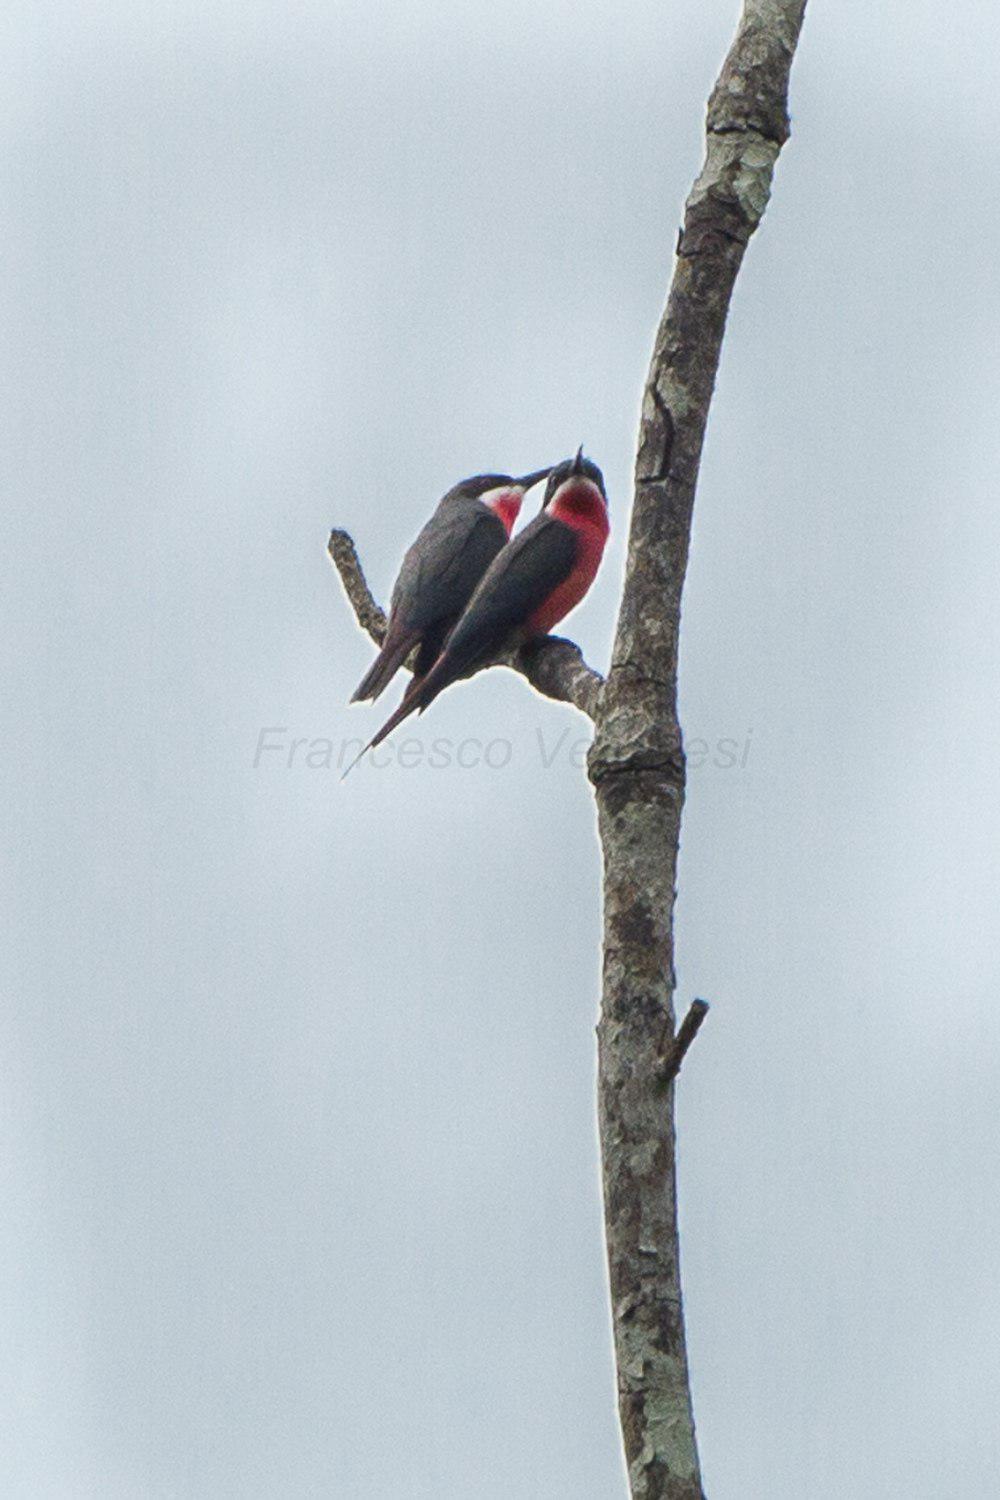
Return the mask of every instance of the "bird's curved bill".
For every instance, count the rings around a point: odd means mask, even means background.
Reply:
[[[517,486],[526,492],[538,483],[548,478],[553,466],[549,466],[541,470],[533,472],[516,480]]]

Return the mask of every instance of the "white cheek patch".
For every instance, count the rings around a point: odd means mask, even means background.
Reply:
[[[481,502],[494,509],[500,503],[505,502],[509,505],[519,506],[523,497],[521,492],[517,487],[504,485],[485,492],[480,496]]]

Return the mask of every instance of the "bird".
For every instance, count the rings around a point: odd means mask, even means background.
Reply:
[[[527,490],[549,476],[549,467],[517,478],[497,473],[477,474],[456,484],[444,496],[404,556],[392,593],[385,637],[378,655],[354,692],[351,702],[377,698],[413,651],[417,651],[414,670],[418,679],[435,663],[447,636],[458,620],[486,569],[508,540]]]
[[[493,559],[434,663],[411,682],[399,706],[346,770],[348,770],[414,712],[423,712],[446,687],[486,666],[499,655],[546,634],[581,601],[596,576],[610,531],[607,497],[601,470],[579,449],[575,457],[551,468],[540,513]]]

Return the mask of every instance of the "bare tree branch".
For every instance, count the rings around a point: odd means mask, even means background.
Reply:
[[[595,718],[604,678],[586,663],[578,646],[562,637],[548,636],[498,658],[494,665],[504,665],[522,674],[539,693],[555,700],[569,702],[591,718]],[[334,528],[329,537],[328,553],[339,574],[346,596],[358,622],[376,644],[381,645],[386,633],[386,616],[371,594],[353,540],[347,532]]]
[[[664,1109],[662,1035],[673,1031],[674,950],[673,913],[685,763],[676,706],[680,604],[699,463],[731,294],[750,237],[767,205],[776,158],[788,135],[787,92],[790,67],[803,19],[806,0],[746,0],[740,26],[708,104],[706,160],[687,201],[667,306],[658,331],[643,401],[625,582],[610,673],[600,699],[588,770],[595,788],[604,861],[604,970],[598,1083],[606,1230],[622,1427],[632,1500],[703,1500],[688,1374],[680,1282],[672,1087]]]
[[[604,864],[604,973],[598,1040],[598,1100],[607,1243],[621,1420],[632,1500],[703,1500],[689,1382],[679,1267],[673,1101],[675,1076],[708,1007],[697,1001],[674,1037],[674,900],[685,769],[676,704],[680,607],[698,470],[730,299],[747,244],[765,211],[777,156],[788,135],[787,94],[790,67],[804,16],[805,0],[746,0],[739,29],[708,103],[706,159],[687,201],[667,305],[658,330],[643,400],[625,581],[610,672],[605,683],[570,642],[550,638],[505,660],[544,694],[573,703],[596,721],[588,768],[595,791]],[[351,538],[334,531],[329,549],[359,623],[379,643],[386,619],[369,592]]]

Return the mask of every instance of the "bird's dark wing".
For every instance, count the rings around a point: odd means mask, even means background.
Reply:
[[[490,566],[447,642],[443,659],[449,664],[442,676],[450,682],[476,668],[511,643],[518,630],[571,572],[576,560],[578,541],[572,528],[544,512],[535,518],[515,540],[505,547]]]
[[[405,555],[392,596],[391,613],[405,623],[407,629],[421,633],[442,620],[452,623],[460,614],[489,565],[507,541],[507,533],[500,518],[478,500],[467,499],[438,508]]]

